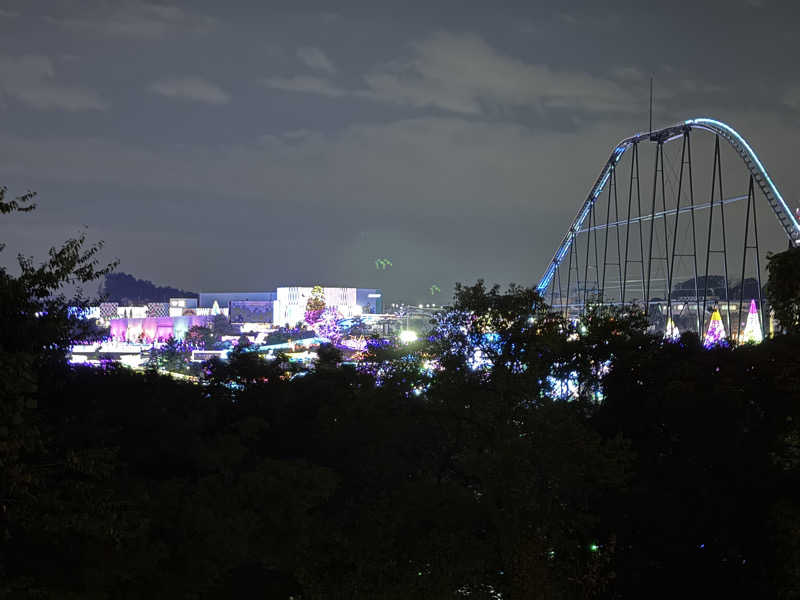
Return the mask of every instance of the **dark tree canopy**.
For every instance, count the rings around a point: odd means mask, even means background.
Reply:
[[[800,333],[800,248],[794,247],[780,253],[767,255],[767,269],[769,276],[766,292],[771,307],[780,325],[788,331],[795,333]]]

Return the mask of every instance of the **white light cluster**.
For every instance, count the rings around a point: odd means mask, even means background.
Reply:
[[[399,339],[402,343],[407,344],[415,342],[419,339],[417,333],[411,330],[402,330],[399,335]]]

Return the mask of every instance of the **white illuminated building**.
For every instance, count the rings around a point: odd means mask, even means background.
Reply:
[[[292,286],[294,287],[279,287],[273,307],[273,320],[275,324],[282,325],[286,324],[293,325],[304,320],[307,303],[312,293],[312,287]],[[357,303],[357,288],[329,287],[323,287],[325,307],[335,309],[343,318],[361,315],[364,308]]]
[[[225,317],[233,324],[250,333],[263,333],[262,338],[273,329],[287,324],[292,327],[304,322],[307,304],[314,288],[310,286],[280,287],[273,292],[239,292],[201,293],[199,298],[171,298],[169,302],[151,302],[137,306],[126,306],[116,302],[103,302],[96,306],[71,309],[77,317],[96,320],[99,327],[109,327],[109,338],[116,342],[130,344],[161,343],[171,338],[182,341],[190,329],[196,326],[211,327],[215,316]],[[382,295],[380,289],[347,287],[323,287],[323,299],[326,307],[336,312],[331,318],[347,319],[365,314],[376,315],[382,312]],[[78,349],[74,353],[77,360],[98,354],[120,354],[114,351],[104,348],[84,353]]]

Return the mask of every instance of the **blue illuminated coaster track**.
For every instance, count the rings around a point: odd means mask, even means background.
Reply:
[[[704,130],[717,135],[717,155],[719,151],[719,138],[726,140],[741,158],[750,173],[751,189],[750,196],[755,197],[754,190],[755,185],[760,189],[779,222],[792,246],[800,246],[800,224],[788,206],[756,154],[744,138],[727,124],[710,118],[696,118],[656,131],[640,133],[621,141],[614,149],[585,201],[581,207],[539,282],[537,288],[538,292],[544,296],[562,262],[568,256],[578,234],[592,229],[591,214],[598,198],[615,171],[617,165],[626,151],[643,141],[657,143],[660,149],[664,143],[680,138],[688,139],[689,132],[693,130]],[[649,291],[645,298],[645,307],[650,302]],[[589,216],[588,228],[584,226]],[[727,263],[725,278],[727,286]],[[648,288],[650,277],[647,273]],[[712,191],[712,210],[714,203]]]

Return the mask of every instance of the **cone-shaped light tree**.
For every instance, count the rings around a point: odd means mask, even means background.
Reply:
[[[671,318],[668,318],[665,330],[664,339],[670,341],[677,341],[680,337],[680,331]]]
[[[706,334],[704,342],[704,347],[709,348],[722,343],[726,340],[727,336],[724,327],[719,310],[715,308],[712,314]]]
[[[744,331],[740,340],[740,343],[759,343],[763,340],[763,336],[758,311],[755,300],[751,299],[749,311]]]

